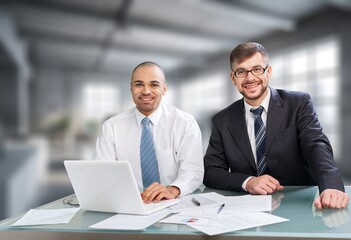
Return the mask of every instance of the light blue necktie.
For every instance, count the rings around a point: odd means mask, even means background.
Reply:
[[[255,119],[254,125],[255,133],[256,152],[257,160],[257,168],[258,176],[263,175],[267,167],[267,164],[265,160],[266,155],[265,154],[265,144],[266,130],[264,124],[262,120],[261,115],[263,111],[263,107],[261,105],[259,108],[255,109],[251,108],[250,112],[251,111]]]
[[[143,184],[144,188],[146,188],[151,184],[154,182],[160,182],[157,160],[154,147],[153,138],[150,126],[150,120],[148,117],[144,117],[142,121],[143,128],[141,137],[140,148],[140,153],[141,165]]]

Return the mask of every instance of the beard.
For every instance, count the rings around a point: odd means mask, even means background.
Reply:
[[[263,85],[263,84],[262,80],[257,90],[253,93],[246,89],[247,90],[242,90],[246,88],[243,87],[239,92],[243,95],[245,99],[252,101],[254,101],[260,99],[264,95],[268,88],[268,85]]]

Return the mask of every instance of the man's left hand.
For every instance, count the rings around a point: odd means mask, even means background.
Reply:
[[[174,186],[170,186],[166,187],[156,182],[154,182],[141,193],[142,199],[144,203],[157,202],[158,202],[162,199],[173,199],[179,196],[180,192],[179,188]]]
[[[333,189],[325,189],[314,201],[314,205],[317,209],[328,208],[335,208],[337,209],[346,208],[349,202],[349,195],[339,190]]]

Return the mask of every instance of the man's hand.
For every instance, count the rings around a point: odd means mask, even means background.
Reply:
[[[246,188],[246,189],[249,193],[254,194],[264,195],[271,194],[280,190],[284,189],[284,187],[280,185],[279,181],[269,175],[263,175],[261,176],[251,178],[247,183]]]
[[[162,199],[173,199],[179,196],[180,195],[180,191],[178,187],[174,186],[170,186],[166,187],[156,182],[154,182],[141,193],[142,199],[144,203],[157,202],[158,202]]]
[[[328,208],[338,208],[336,209],[346,208],[349,202],[349,195],[339,190],[333,189],[325,189],[314,201],[314,205],[317,209]]]

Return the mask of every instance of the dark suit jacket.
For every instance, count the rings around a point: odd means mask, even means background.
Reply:
[[[320,192],[328,188],[337,189],[344,191],[344,187],[333,157],[332,149],[328,139],[323,133],[309,94],[300,92],[292,92],[270,88],[271,92],[266,127],[266,159],[270,175],[278,180],[281,185],[318,185]],[[204,184],[210,188],[239,191],[243,191],[242,184],[249,176],[257,176],[257,170],[248,135],[245,117],[244,100],[240,99],[215,115],[212,120],[212,131],[207,151],[204,160],[205,169]]]

